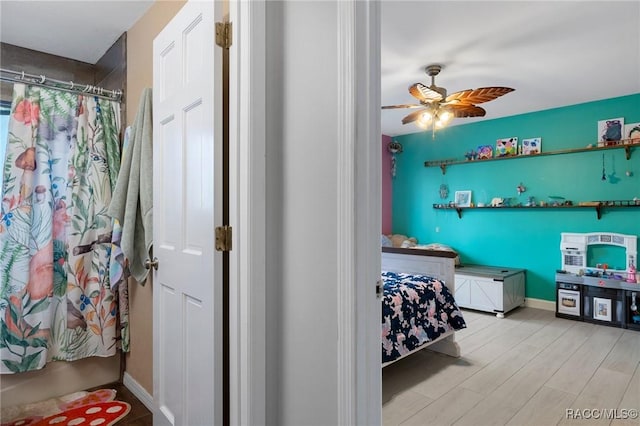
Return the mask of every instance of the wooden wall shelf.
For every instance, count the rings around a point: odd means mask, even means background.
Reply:
[[[629,203],[627,204],[616,204],[610,205],[605,202],[602,202],[597,205],[560,205],[554,206],[550,205],[542,206],[500,206],[466,207],[462,207],[447,205],[434,204],[432,208],[439,210],[455,210],[457,213],[459,218],[462,218],[462,210],[491,210],[495,211],[502,210],[525,210],[530,211],[548,209],[595,209],[599,221],[604,210],[608,209],[631,208],[640,208],[640,204],[633,204],[633,201],[624,201],[622,202],[613,202],[616,203]]]
[[[628,161],[631,157],[631,149],[640,147],[640,143],[635,139],[632,140],[623,140],[621,144],[608,146],[586,148],[578,148],[552,151],[536,154],[512,156],[498,157],[476,160],[458,160],[454,159],[427,161],[424,162],[425,167],[440,167],[443,175],[446,174],[446,168],[451,165],[472,164],[482,163],[491,161],[510,160],[529,158],[534,158],[546,156],[567,154],[615,149],[624,149],[626,158]],[[634,143],[629,142],[634,141]]]

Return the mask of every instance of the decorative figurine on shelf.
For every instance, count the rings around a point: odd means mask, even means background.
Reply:
[[[530,207],[534,207],[536,206],[536,202],[533,196],[529,196],[527,200],[527,202],[526,206]]]
[[[491,204],[489,204],[493,207],[499,207],[503,206],[504,201],[503,198],[496,197],[491,200]]]
[[[469,150],[471,151],[467,151],[464,155],[468,162],[476,159],[477,153],[473,150]]]
[[[634,262],[630,262],[627,273],[627,277],[626,282],[631,283],[636,283],[636,268],[633,263]]]
[[[526,191],[526,187],[521,183],[517,186],[516,190],[517,188],[518,195],[520,195],[524,192]]]

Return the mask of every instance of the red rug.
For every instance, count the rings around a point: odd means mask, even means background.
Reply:
[[[1,426],[62,425],[75,426],[82,425],[99,426],[109,426],[126,416],[130,410],[130,405],[125,402],[114,400],[117,391],[111,389],[102,389],[91,392],[79,392],[65,396],[23,406],[11,407],[3,412],[3,416],[13,420],[2,422]]]
[[[34,426],[47,426],[51,425],[62,426],[111,426],[128,414],[131,408],[128,403],[120,401],[111,401],[107,402],[95,403],[67,410],[63,412],[48,417],[31,424]]]
[[[62,426],[111,426],[128,414],[132,407],[128,403],[120,401],[110,401],[108,402],[97,402],[93,404],[84,405],[80,407],[72,408],[67,410],[42,419],[24,418],[11,423],[14,426],[47,426],[51,425]]]

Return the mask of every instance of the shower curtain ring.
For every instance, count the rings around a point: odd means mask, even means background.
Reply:
[[[74,82],[72,81],[69,82],[70,86],[70,89],[73,90],[74,88]]]
[[[41,81],[40,79],[40,84],[43,84],[44,83],[46,79],[44,75],[40,75]]]
[[[24,80],[25,76],[24,70],[23,72],[22,70],[21,76],[21,80]]]

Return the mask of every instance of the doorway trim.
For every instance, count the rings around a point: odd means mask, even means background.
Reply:
[[[335,0],[339,18],[338,51],[339,80],[338,97],[342,105],[339,110],[338,195],[338,272],[340,279],[336,293],[339,321],[337,389],[339,424],[381,424],[381,369],[379,333],[380,305],[375,295],[375,286],[380,277],[379,233],[381,229],[380,72],[380,22],[378,1]],[[230,255],[230,424],[266,424],[266,281],[266,185],[266,139],[266,0],[230,1],[230,20],[233,24],[233,44],[230,51],[230,176],[230,222],[234,229],[233,248]]]
[[[381,229],[381,187],[380,74],[380,19],[378,1],[338,1],[338,100],[338,168],[337,191],[338,196],[337,257],[338,278],[336,303],[338,307],[337,384],[338,425],[366,424],[370,425],[381,424],[382,397],[381,393],[380,302],[376,295],[376,285],[380,279],[380,259],[379,236]]]
[[[230,401],[230,424],[266,424],[266,290],[266,230],[265,141],[266,115],[265,69],[266,57],[266,0],[229,1],[229,19],[232,23],[232,45],[230,49],[230,118],[230,139],[229,212],[230,224],[234,230],[229,262],[230,282],[229,296],[230,316],[229,321]]]

